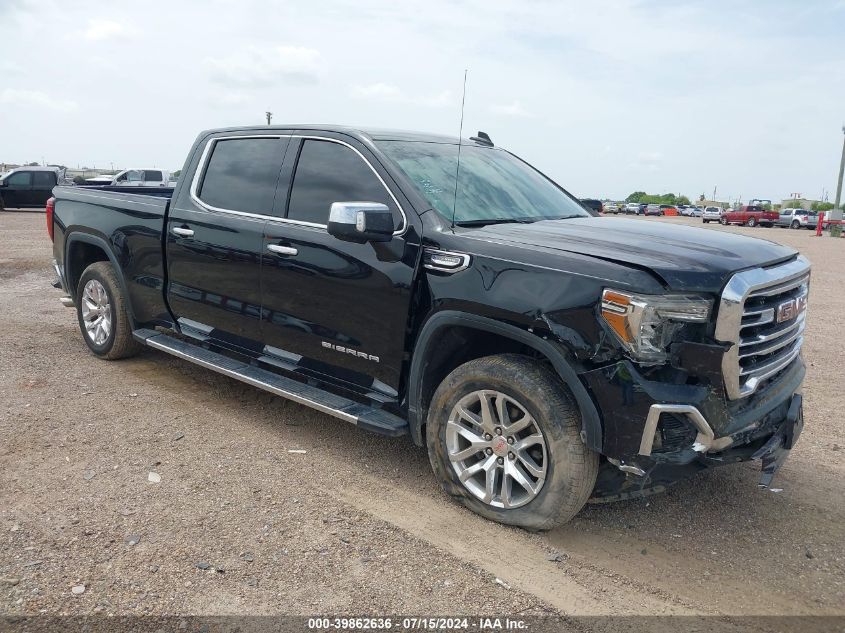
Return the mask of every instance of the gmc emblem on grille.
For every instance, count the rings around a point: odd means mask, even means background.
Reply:
[[[806,310],[807,304],[807,296],[803,296],[782,303],[777,306],[776,319],[777,323],[781,323],[787,321],[795,319]]]

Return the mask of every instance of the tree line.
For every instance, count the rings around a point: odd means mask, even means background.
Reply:
[[[668,193],[660,195],[650,194],[641,191],[637,191],[629,195],[625,200],[627,202],[645,204],[659,204],[682,205],[690,205],[691,203],[688,197],[683,195],[677,196],[672,193]]]

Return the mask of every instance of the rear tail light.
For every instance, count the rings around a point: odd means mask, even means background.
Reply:
[[[54,238],[54,226],[53,219],[54,213],[55,197],[50,197],[46,204],[46,216],[47,230],[49,236],[52,242]]]

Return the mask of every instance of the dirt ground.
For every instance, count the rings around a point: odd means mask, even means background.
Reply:
[[[842,330],[845,241],[787,229],[707,227],[771,239],[796,247],[814,263],[805,356],[809,368],[805,388],[806,429],[775,482],[782,492],[757,489],[759,465],[753,462],[710,471],[650,499],[589,506],[565,527],[540,536],[486,522],[451,502],[434,482],[425,452],[404,439],[389,440],[150,349],[126,362],[98,361],[84,345],[72,310],[60,306],[50,267],[51,250],[42,212],[0,212],[0,614],[481,614],[845,614],[845,427],[838,409],[845,384]],[[634,221],[701,223],[688,219],[629,218]],[[149,482],[150,472],[160,475],[160,483]]]

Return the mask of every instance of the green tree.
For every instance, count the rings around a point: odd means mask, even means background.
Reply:
[[[811,209],[815,211],[821,212],[825,212],[833,209],[834,207],[833,203],[827,202],[822,202],[816,201],[811,204]]]
[[[181,169],[179,169],[173,172],[172,171],[172,176],[176,178],[178,178],[181,174]]]
[[[647,195],[645,192],[640,191],[636,191],[629,195],[625,200],[627,202],[634,203],[638,203],[642,202],[642,198]]]

